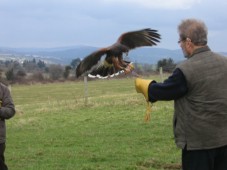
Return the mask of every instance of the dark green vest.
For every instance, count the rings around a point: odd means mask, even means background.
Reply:
[[[208,46],[198,49],[194,52],[193,56],[177,66],[183,73],[186,79],[188,88],[188,93],[183,97],[179,99],[174,102],[175,106],[174,121],[174,130],[175,140],[178,147],[183,148],[186,146],[188,150],[205,149],[217,148],[222,146],[227,145],[227,57],[224,57],[210,51]]]

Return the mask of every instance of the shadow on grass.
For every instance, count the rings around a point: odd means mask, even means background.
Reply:
[[[137,165],[137,169],[141,170],[149,168],[154,168],[158,170],[162,169],[165,170],[181,170],[181,164],[175,163],[164,164],[160,162],[156,161],[152,159],[151,160],[147,160],[143,162],[138,162]]]

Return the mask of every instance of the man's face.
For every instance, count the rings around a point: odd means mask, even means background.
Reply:
[[[189,58],[190,54],[191,56],[191,50],[190,52],[191,47],[190,49],[191,42],[192,41],[188,38],[184,39],[180,39],[178,42],[180,46],[185,57],[185,58]]]

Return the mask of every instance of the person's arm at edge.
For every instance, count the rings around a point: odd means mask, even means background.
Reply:
[[[15,115],[15,108],[11,95],[9,90],[6,86],[2,85],[0,87],[3,92],[3,96],[2,97],[4,98],[0,99],[1,101],[0,114],[0,118],[3,119],[9,119]]]

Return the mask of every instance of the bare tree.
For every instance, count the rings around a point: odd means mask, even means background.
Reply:
[[[49,71],[50,77],[51,79],[56,80],[60,79],[63,75],[63,69],[61,65],[57,65],[51,64],[49,67]]]

